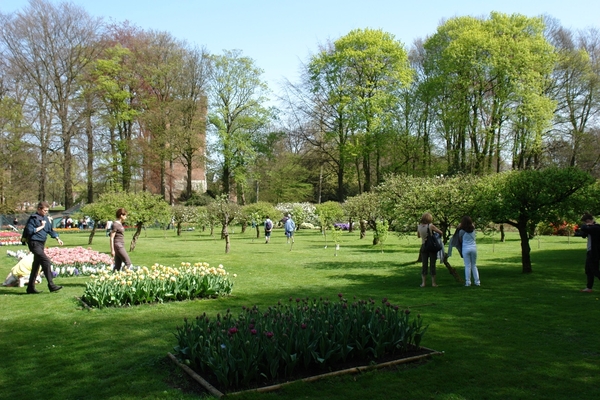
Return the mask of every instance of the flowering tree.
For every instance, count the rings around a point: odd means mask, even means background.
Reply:
[[[199,218],[198,208],[191,206],[176,205],[171,207],[171,213],[176,226],[177,236],[181,236],[181,229],[182,223],[188,223],[197,222]]]

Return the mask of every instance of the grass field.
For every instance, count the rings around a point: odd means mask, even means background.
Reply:
[[[504,244],[491,237],[478,236],[478,262],[482,287],[462,287],[443,267],[438,269],[438,288],[420,288],[420,266],[415,262],[419,246],[416,238],[389,236],[383,251],[371,245],[371,236],[361,241],[356,233],[342,235],[338,256],[330,240],[327,249],[322,234],[314,231],[299,231],[291,251],[281,230],[274,230],[270,244],[255,238],[255,231],[241,233],[238,227],[231,237],[231,253],[224,254],[225,243],[203,231],[185,232],[177,238],[172,231],[149,230],[142,234],[131,257],[134,265],[170,264],[205,261],[214,266],[221,264],[232,274],[237,274],[232,297],[224,298],[87,311],[75,299],[83,293],[86,278],[56,278],[56,283],[65,286],[60,292],[50,294],[43,283],[44,294],[26,296],[24,288],[0,288],[0,399],[198,399],[198,387],[179,371],[165,355],[175,346],[174,329],[186,317],[240,309],[244,305],[268,306],[291,297],[335,297],[341,292],[348,298],[383,298],[421,314],[430,326],[422,345],[445,353],[425,362],[309,383],[297,383],[272,394],[244,394],[241,399],[600,399],[600,282],[596,282],[596,293],[579,293],[584,286],[585,241],[579,238],[545,237],[531,241],[534,274],[521,274],[519,241],[516,233],[509,233]],[[73,233],[60,236],[67,246],[87,246],[87,234]],[[110,242],[101,231],[94,239],[93,248],[107,253]],[[3,280],[16,260],[7,256],[0,258],[0,275]],[[463,274],[462,261],[456,253],[449,261]],[[0,250],[17,250],[12,245]]]

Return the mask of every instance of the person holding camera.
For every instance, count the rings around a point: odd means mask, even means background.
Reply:
[[[596,223],[593,216],[586,212],[581,219],[582,223],[579,228],[580,233],[583,238],[587,238],[587,250],[585,266],[585,272],[587,276],[587,284],[586,288],[581,290],[581,292],[592,292],[595,277],[600,278],[600,225]]]

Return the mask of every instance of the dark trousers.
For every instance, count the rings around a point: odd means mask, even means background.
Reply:
[[[34,255],[31,272],[29,279],[28,285],[28,289],[31,290],[35,288],[35,280],[39,272],[41,266],[42,271],[47,281],[49,289],[55,287],[55,284],[53,282],[53,277],[51,269],[51,261],[44,251],[45,246],[45,242],[35,241],[29,241],[29,249]]]
[[[436,268],[437,252],[426,252],[423,244],[420,250],[422,263],[422,275],[428,275],[428,268],[432,276],[436,276]]]
[[[594,282],[594,278],[596,277],[600,280],[600,258],[591,254],[593,253],[588,250],[586,258],[585,270],[587,277],[587,288],[592,290]]]

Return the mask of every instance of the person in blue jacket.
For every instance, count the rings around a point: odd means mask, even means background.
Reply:
[[[292,243],[294,243],[294,237],[295,227],[296,229],[295,223],[292,218],[290,214],[287,214],[287,218],[284,225],[286,238],[287,238],[287,243],[289,243],[291,238]]]
[[[64,245],[58,234],[53,229],[52,224],[47,215],[49,211],[49,202],[43,201],[37,205],[37,212],[30,216],[25,227],[25,234],[28,239],[28,245],[29,249],[34,255],[32,267],[27,287],[27,294],[34,294],[41,293],[41,291],[36,290],[35,285],[36,278],[39,272],[40,266],[48,283],[48,287],[51,293],[63,288],[57,285],[53,281],[53,277],[51,267],[51,261],[44,251],[46,239],[48,235],[57,240],[59,245]]]

